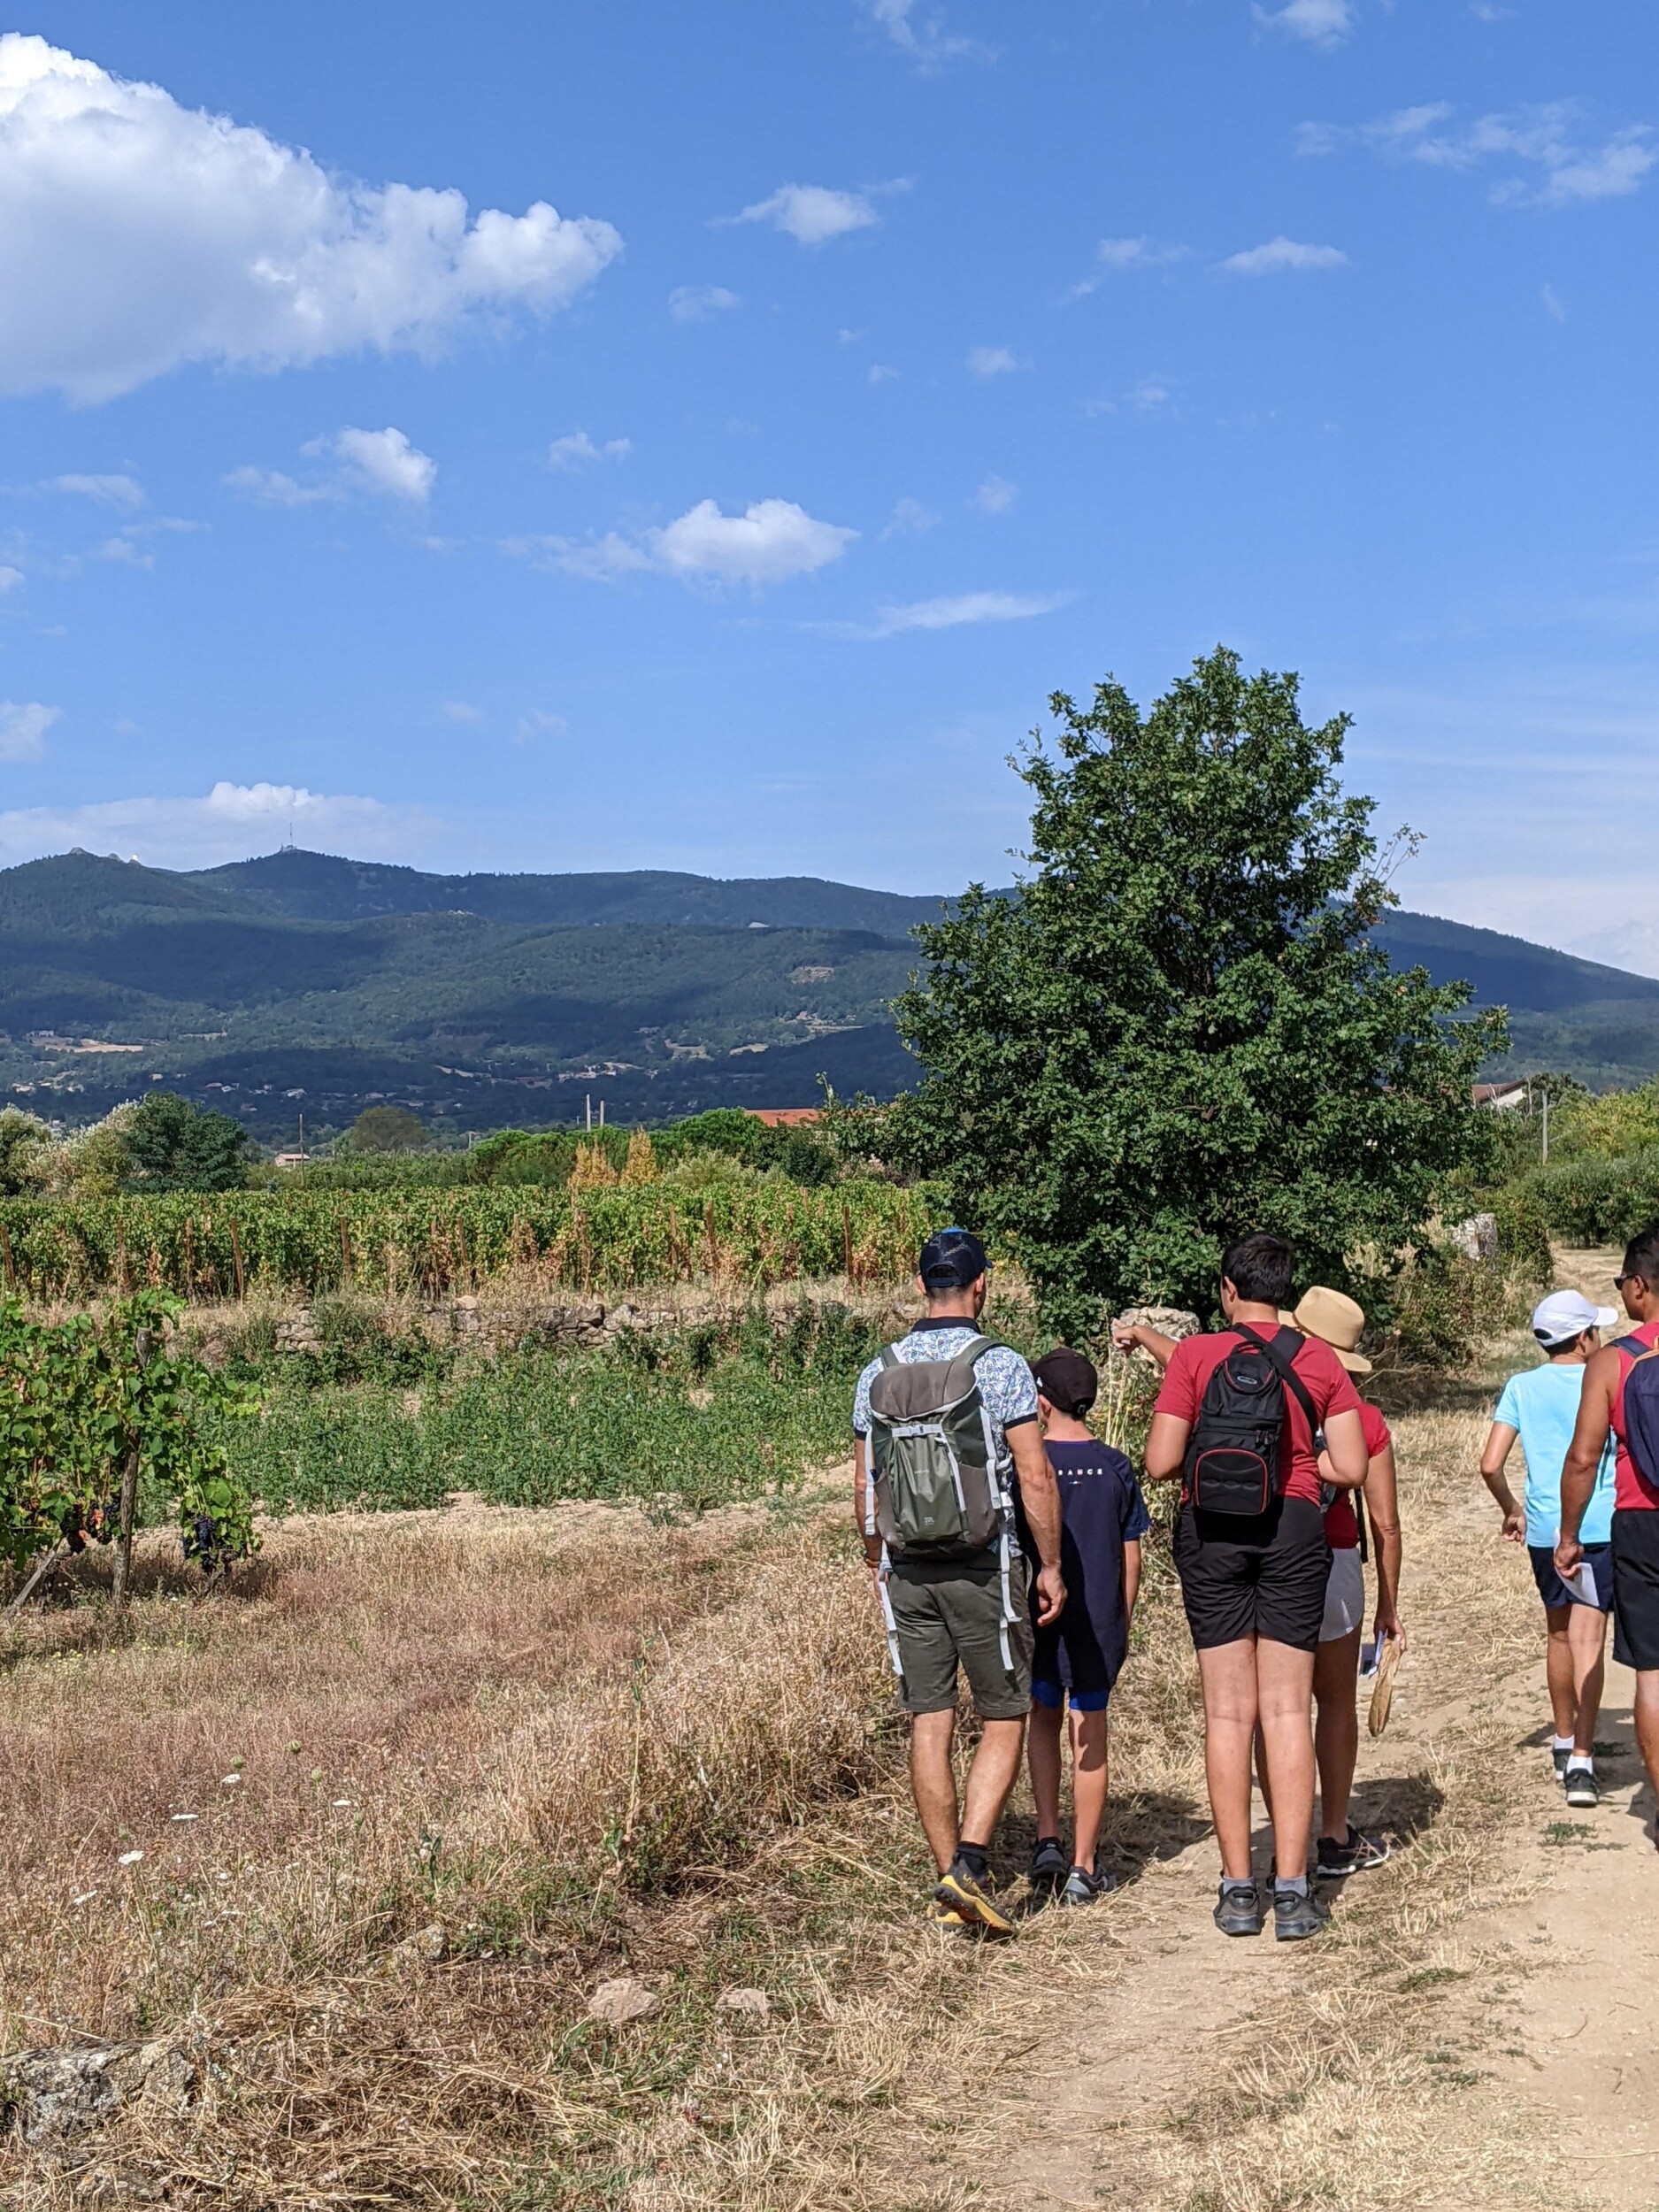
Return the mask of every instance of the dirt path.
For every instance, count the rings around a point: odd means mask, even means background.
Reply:
[[[1308,1947],[1223,1940],[1210,1927],[1216,1854],[1208,1834],[1148,1861],[1106,1908],[1033,1924],[992,2005],[1001,2020],[1016,2094],[995,2119],[995,2165],[975,2175],[984,2198],[1036,2212],[1082,2206],[1190,2206],[1226,2212],[1331,2204],[1356,2212],[1466,2212],[1553,2200],[1626,2212],[1659,2208],[1659,2114],[1652,2055],[1659,2032],[1659,1860],[1631,1726],[1631,1677],[1611,1669],[1601,1734],[1605,1803],[1593,1815],[1569,1812],[1548,1763],[1541,1618],[1524,1559],[1497,1544],[1471,1455],[1485,1422],[1473,1406],[1397,1425],[1440,1471],[1415,1500],[1404,1608],[1414,1639],[1386,1737],[1362,1740],[1356,1816],[1395,1841],[1390,1865],[1348,1885],[1329,1933]]]

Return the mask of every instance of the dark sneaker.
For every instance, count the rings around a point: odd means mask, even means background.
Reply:
[[[941,1878],[935,1891],[936,1902],[953,1909],[965,1918],[999,1935],[1010,1936],[1017,1932],[1012,1919],[995,1902],[990,1875],[974,1876],[960,1860],[956,1861]]]
[[[929,1900],[925,1916],[929,1924],[946,1930],[957,1932],[965,1931],[972,1924],[954,1905],[947,1903],[936,1895]]]
[[[1217,1927],[1225,1935],[1237,1937],[1254,1936],[1261,1932],[1265,1923],[1260,1893],[1255,1883],[1224,1881],[1219,1885],[1218,1899],[1213,1916]]]
[[[1081,1867],[1072,1866],[1056,1901],[1062,1907],[1079,1907],[1093,1903],[1116,1887],[1116,1878],[1110,1872],[1090,1871]]]
[[[1344,1841],[1321,1836],[1317,1845],[1316,1874],[1322,1879],[1337,1879],[1384,1864],[1390,1855],[1389,1846],[1362,1834],[1350,1823]]]
[[[1552,1745],[1551,1749],[1552,1763],[1556,1778],[1564,1781],[1571,1755],[1571,1747],[1564,1748]]]
[[[1564,1778],[1565,1801],[1568,1806],[1579,1809],[1594,1809],[1600,1802],[1599,1783],[1593,1769],[1583,1765],[1574,1765],[1568,1768]]]
[[[1030,1882],[1034,1889],[1056,1890],[1064,1883],[1069,1870],[1069,1862],[1058,1837],[1046,1837],[1039,1839],[1033,1850],[1028,1871]]]
[[[1329,1909],[1310,1890],[1306,1893],[1275,1888],[1273,1902],[1275,1932],[1277,1940],[1301,1940],[1316,1935],[1323,1930],[1329,1918]]]

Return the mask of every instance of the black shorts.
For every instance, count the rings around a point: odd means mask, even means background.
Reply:
[[[1639,1671],[1659,1671],[1659,1509],[1616,1509],[1612,1525],[1613,1585],[1615,1610],[1615,1655],[1620,1663]]]
[[[1251,1638],[1271,1640],[1312,1653],[1319,1641],[1332,1555],[1320,1508],[1304,1499],[1283,1498],[1267,1516],[1250,1517],[1199,1512],[1189,1504],[1182,1507],[1175,1534],[1173,1552],[1194,1644],[1200,1650]]]

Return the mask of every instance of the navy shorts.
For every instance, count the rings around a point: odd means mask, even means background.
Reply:
[[[1528,1546],[1528,1552],[1539,1593],[1546,1607],[1552,1609],[1586,1602],[1561,1578],[1555,1570],[1553,1548],[1548,1546]],[[1584,1547],[1584,1561],[1592,1568],[1598,1597],[1596,1609],[1604,1614],[1611,1612],[1614,1601],[1612,1547],[1609,1542]]]
[[[1080,1713],[1104,1711],[1111,1694],[1109,1686],[1077,1689],[1068,1689],[1057,1681],[1033,1676],[1031,1687],[1032,1703],[1051,1709],[1064,1710],[1068,1702],[1071,1710]]]

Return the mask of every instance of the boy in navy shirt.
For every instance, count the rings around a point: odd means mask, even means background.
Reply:
[[[1056,1893],[1063,1905],[1087,1905],[1113,1886],[1113,1877],[1099,1870],[1098,1848],[1107,1793],[1107,1704],[1125,1657],[1141,1572],[1141,1540],[1151,1524],[1132,1464],[1123,1454],[1096,1440],[1085,1423],[1099,1391],[1097,1371],[1086,1356],[1056,1348],[1033,1369],[1047,1455],[1055,1471],[1063,1511],[1062,1566],[1068,1601],[1057,1617],[1036,1629],[1028,1755],[1039,1833],[1031,1867],[1032,1885]],[[1059,1838],[1061,1736],[1068,1700],[1074,1789],[1074,1838],[1070,1866]]]

